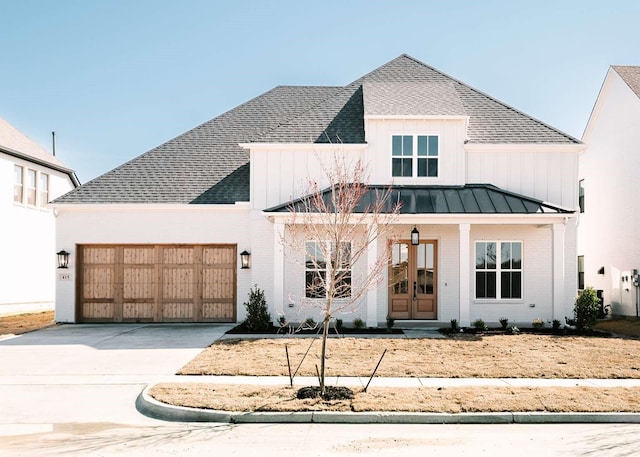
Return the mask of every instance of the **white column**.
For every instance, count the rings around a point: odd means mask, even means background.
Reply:
[[[553,287],[553,305],[552,318],[563,321],[565,312],[565,234],[565,225],[561,223],[553,224],[552,230],[553,236],[552,242],[553,246],[552,261]]]
[[[373,285],[367,293],[367,304],[366,323],[367,327],[378,327],[378,318],[377,307],[378,293],[377,286]],[[372,274],[378,259],[378,239],[368,245],[367,249],[368,277]],[[370,228],[374,235],[377,231],[377,226]]]
[[[284,314],[284,250],[282,241],[284,236],[284,224],[275,222],[274,225],[274,277],[273,291],[275,316],[271,316],[275,324],[280,316]]]
[[[459,326],[470,326],[470,304],[471,300],[470,291],[470,271],[471,267],[470,262],[470,224],[459,224],[459,278],[460,282],[459,291]]]

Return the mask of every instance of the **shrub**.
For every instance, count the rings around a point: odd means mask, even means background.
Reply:
[[[271,329],[272,326],[270,312],[269,314],[265,298],[264,291],[260,289],[256,285],[250,289],[248,301],[244,303],[247,312],[247,316],[244,322],[246,328],[250,331],[265,331]]]
[[[317,326],[317,324],[315,320],[311,317],[308,318],[304,320],[303,327],[306,328],[311,329],[315,329]]]
[[[476,319],[472,324],[475,329],[481,331],[487,330],[487,327],[485,323],[482,319]]]
[[[452,330],[456,330],[456,332],[459,328],[457,319],[451,319],[450,323],[451,327]]]
[[[338,331],[341,331],[343,328],[343,320],[339,318],[337,318],[335,322],[335,326]]]
[[[355,318],[353,322],[353,325],[355,329],[360,329],[364,328],[365,324],[363,320],[359,318]]]
[[[594,289],[590,287],[588,287],[580,293],[576,300],[574,308],[575,325],[578,330],[589,329],[593,327],[597,322],[600,311],[600,302]]]
[[[282,327],[286,325],[287,323],[286,319],[284,315],[280,315],[278,319],[279,325]]]
[[[508,330],[510,334],[515,335],[519,334],[520,332],[519,328],[516,326],[511,326]]]
[[[544,328],[545,324],[540,318],[538,318],[532,321],[532,327],[538,329]]]
[[[509,322],[508,318],[503,317],[499,319],[500,324],[502,329],[505,330],[507,329],[508,323]]]
[[[393,328],[395,321],[395,319],[389,316],[387,316],[386,319],[386,323],[387,331],[391,331],[392,327]]]
[[[556,319],[555,318],[552,322],[552,328],[555,330],[559,330],[561,326],[561,321]]]

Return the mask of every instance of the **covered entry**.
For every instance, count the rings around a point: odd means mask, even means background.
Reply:
[[[420,241],[418,245],[412,245],[410,241],[399,241],[392,244],[392,261],[390,269],[389,312],[390,317],[396,319],[437,319],[437,241],[433,240]]]
[[[79,245],[77,251],[77,263],[76,320],[80,322],[236,322],[236,245]]]

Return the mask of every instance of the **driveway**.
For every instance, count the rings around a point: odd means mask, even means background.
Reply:
[[[29,434],[34,424],[91,423],[145,424],[153,420],[139,414],[135,408],[135,399],[145,384],[162,380],[173,374],[204,348],[224,334],[232,326],[219,324],[131,324],[101,325],[61,325],[29,333],[0,341],[0,416],[0,435],[23,430]]]

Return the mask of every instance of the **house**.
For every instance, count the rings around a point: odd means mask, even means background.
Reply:
[[[71,277],[58,278],[56,320],[66,322],[239,322],[245,317],[243,304],[253,284],[264,290],[272,317],[300,321],[307,317],[301,303],[308,298],[303,253],[287,253],[279,241],[289,233],[287,204],[304,194],[302,183],[309,178],[326,184],[320,171],[322,160],[338,148],[343,155],[362,158],[370,166],[370,185],[391,185],[404,206],[392,227],[399,239],[392,247],[389,272],[402,281],[369,290],[357,309],[343,316],[345,323],[360,317],[369,327],[384,323],[388,315],[402,322],[415,320],[441,325],[456,319],[463,326],[478,318],[494,323],[504,316],[515,322],[560,319],[571,314],[576,288],[576,225],[578,156],[584,147],[581,142],[409,56],[402,55],[349,84],[335,87],[279,86],[163,144],[57,199],[57,248],[70,251]],[[371,258],[385,249],[386,238],[368,248]],[[350,266],[354,277],[369,266],[364,262]],[[409,241],[413,229],[420,233],[417,246]],[[241,253],[250,254],[248,265],[242,265]],[[299,255],[301,262],[289,262],[290,255]]]
[[[640,204],[637,199],[638,173],[640,160],[640,66],[611,66],[607,73],[583,135],[583,141],[588,147],[579,160],[580,212],[579,216],[578,241],[579,288],[591,286],[600,292],[605,306],[610,304],[612,314],[638,317],[639,311],[638,272],[640,268]]]
[[[74,173],[59,160],[0,117],[0,203],[0,217],[3,237],[2,250],[3,260],[0,264],[0,314],[13,312],[17,309],[28,310],[53,309],[55,297],[55,268],[56,264],[55,217],[52,209],[48,207],[48,202],[80,185]]]

